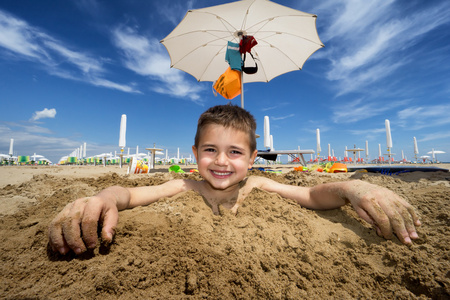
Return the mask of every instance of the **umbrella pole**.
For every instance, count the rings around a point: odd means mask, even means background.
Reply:
[[[243,80],[244,82],[243,77],[243,73],[245,72],[241,71],[241,108],[244,108],[244,93]]]
[[[245,109],[244,108],[244,78],[242,77],[244,77],[243,73],[244,74],[243,70],[241,70],[241,108]],[[243,33],[244,32],[240,31],[237,33],[239,38],[239,43],[242,39],[243,37]],[[241,56],[242,58],[242,53]]]

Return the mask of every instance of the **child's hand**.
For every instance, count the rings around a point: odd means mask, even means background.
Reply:
[[[375,227],[378,235],[382,236],[387,239],[391,239],[394,232],[403,244],[411,244],[411,239],[417,239],[418,237],[415,226],[420,226],[420,221],[412,206],[398,195],[388,189],[361,181],[352,181],[352,186],[349,185],[345,192],[348,199],[351,203],[360,217]]]
[[[66,254],[72,249],[77,255],[83,253],[89,248],[95,248],[97,244],[98,236],[97,230],[100,223],[102,227],[101,236],[103,241],[110,243],[113,237],[115,227],[118,221],[118,210],[114,202],[105,200],[100,197],[96,196],[78,199],[69,204],[54,218],[49,227],[49,243],[52,249],[62,254]]]

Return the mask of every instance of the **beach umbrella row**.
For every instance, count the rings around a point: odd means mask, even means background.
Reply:
[[[395,155],[390,151],[393,146],[391,131],[390,122],[387,118],[385,121],[386,137],[386,141],[387,149],[388,153],[386,154],[389,158],[389,162],[391,162],[391,158]],[[320,141],[320,129],[316,129],[317,151],[318,157],[321,150]],[[435,161],[436,159],[436,154],[444,154],[447,152],[433,149],[426,154],[432,154],[432,160]],[[417,162],[417,156],[419,153],[416,137],[413,137],[414,148],[414,152]],[[379,161],[383,160],[383,155],[381,149],[381,144],[378,144],[378,159]],[[368,142],[366,139],[365,145],[365,149],[366,159],[369,155],[369,151]],[[347,149],[347,146],[345,146],[344,157],[347,157],[347,152],[352,151],[352,149]],[[406,161],[406,155],[405,157],[404,152],[402,149],[401,153],[402,161]],[[328,144],[328,156],[330,156],[331,151],[330,144]],[[419,158],[426,159],[431,156],[422,156]],[[358,151],[364,151],[361,149],[355,149]]]

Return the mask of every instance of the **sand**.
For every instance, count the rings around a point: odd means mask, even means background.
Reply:
[[[313,211],[300,207],[291,201],[256,189],[250,194],[236,217],[224,209],[219,216],[214,215],[199,195],[189,192],[147,206],[121,212],[116,237],[110,247],[100,247],[79,257],[73,255],[61,256],[48,250],[47,227],[54,216],[69,202],[79,197],[89,196],[110,185],[135,186],[159,184],[173,178],[188,177],[198,179],[199,175],[158,173],[134,175],[126,175],[126,170],[114,167],[0,167],[0,253],[2,266],[0,273],[0,299],[282,299],[354,299],[450,299],[449,231],[450,173],[438,172],[427,173],[417,172],[390,176],[366,173],[329,174],[294,172],[291,167],[285,167],[281,175],[253,172],[288,184],[310,186],[325,182],[360,179],[386,187],[398,193],[417,208],[423,225],[418,230],[420,238],[410,247],[401,244],[396,240],[384,240],[349,207],[327,211]]]

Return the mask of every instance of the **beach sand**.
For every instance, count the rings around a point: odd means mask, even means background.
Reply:
[[[116,236],[110,248],[100,247],[79,257],[73,255],[61,256],[48,251],[47,228],[50,222],[67,203],[77,198],[92,195],[113,184],[129,187],[160,184],[172,178],[200,178],[198,174],[179,174],[159,173],[126,175],[126,169],[117,167],[52,166],[48,167],[0,167],[0,253],[2,266],[0,273],[0,299],[210,299],[322,299],[326,298],[347,299],[359,298],[368,299],[449,299],[450,295],[450,220],[449,216],[450,190],[450,172],[415,172],[389,176],[370,173],[345,173],[333,174],[294,172],[292,166],[282,168],[283,174],[252,172],[287,184],[310,186],[326,182],[359,179],[386,187],[401,195],[417,209],[423,225],[418,229],[420,238],[410,247],[401,244],[396,240],[384,240],[348,206],[330,211],[313,211],[300,207],[292,201],[254,189],[236,216],[224,209],[219,216],[214,215],[200,196],[193,192],[188,192],[169,199],[165,198],[149,206],[120,212]],[[437,165],[448,169],[449,165]]]

